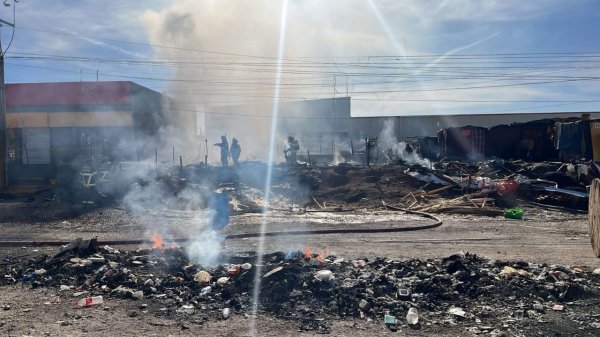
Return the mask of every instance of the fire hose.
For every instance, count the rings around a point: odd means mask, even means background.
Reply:
[[[239,239],[265,237],[300,236],[307,235],[349,234],[362,234],[383,233],[404,232],[431,229],[441,226],[443,222],[440,218],[428,213],[416,211],[395,207],[387,204],[383,202],[384,207],[389,210],[403,212],[410,214],[418,215],[422,217],[434,220],[435,222],[431,224],[415,226],[364,228],[350,228],[303,230],[289,231],[257,232],[222,235],[222,239]],[[62,246],[70,243],[67,241],[0,241],[0,247],[44,246]],[[130,240],[125,239],[121,240],[111,240],[97,241],[97,245],[131,245],[152,244],[153,240],[143,239],[132,239]],[[176,238],[168,241],[170,242],[177,243],[192,241],[192,238]]]

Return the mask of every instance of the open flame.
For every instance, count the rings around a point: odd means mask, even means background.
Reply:
[[[310,260],[312,257],[312,252],[311,247],[307,245],[305,248],[304,253],[305,258],[308,260]]]
[[[152,243],[153,241],[152,248],[153,249],[157,249],[164,250],[163,239],[161,235],[159,234],[155,234],[151,237]]]
[[[316,257],[319,262],[324,263],[324,259],[328,256],[331,255],[331,250],[329,247],[325,247],[321,249],[318,249],[317,252],[317,257]]]
[[[314,258],[322,264],[326,263],[324,261],[327,256],[331,255],[331,250],[328,246],[323,248],[317,248],[316,251]],[[312,250],[310,246],[306,246],[304,251],[304,255],[307,260],[313,259],[313,255]]]
[[[165,246],[164,239],[160,234],[155,234],[151,236],[152,245],[152,249],[157,249],[161,251],[163,251],[166,249],[172,249],[177,248],[177,245],[173,242],[172,242]]]

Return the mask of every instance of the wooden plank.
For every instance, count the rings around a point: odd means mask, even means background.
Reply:
[[[600,257],[600,179],[594,179],[590,187],[589,200],[588,210],[589,224],[591,243],[595,253],[597,257]]]

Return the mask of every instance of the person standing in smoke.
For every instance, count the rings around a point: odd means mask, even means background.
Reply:
[[[230,152],[234,167],[238,165],[238,161],[241,153],[241,148],[236,138],[232,138],[232,143],[230,148]]]
[[[366,138],[365,141],[366,164],[365,165],[370,166],[372,154],[377,144],[377,138]]]
[[[228,166],[229,146],[226,136],[221,136],[221,143],[215,143],[214,146],[219,146],[221,150],[221,162],[223,167],[227,167]]]
[[[299,143],[295,138],[290,136],[289,138],[288,136],[288,146],[284,151],[284,155],[288,164],[296,164],[297,162],[296,155],[299,149]]]

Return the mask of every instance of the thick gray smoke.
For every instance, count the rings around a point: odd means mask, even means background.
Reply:
[[[212,145],[220,141],[220,135],[226,135],[229,142],[235,137],[241,143],[241,161],[267,160],[274,98],[282,1],[253,1],[181,0],[158,11],[146,11],[139,17],[151,44],[173,48],[155,48],[155,58],[162,61],[167,60],[174,66],[171,80],[166,91],[176,102],[169,113],[169,126],[162,129],[165,141],[162,152],[169,154],[169,145],[176,147],[176,158],[181,151],[185,159],[197,157],[202,161],[206,155],[210,164],[219,163],[219,148]],[[321,107],[305,103],[305,96],[301,89],[323,82],[325,98],[339,97],[333,76],[314,74],[299,75],[286,72],[286,64],[301,62],[293,57],[317,57],[337,54],[342,55],[355,54],[355,45],[339,40],[339,32],[343,30],[345,36],[360,44],[368,42],[373,53],[383,52],[388,46],[384,37],[373,39],[362,34],[365,27],[356,26],[355,22],[335,23],[329,20],[330,14],[326,11],[315,11],[315,3],[291,1],[287,15],[283,72],[281,76],[281,101],[292,101],[296,104],[281,106],[276,139],[277,143],[275,162],[284,161],[283,150],[288,136],[295,136],[300,142],[299,155],[306,155],[310,145],[306,143],[317,133],[331,133],[330,120],[317,120],[324,112]],[[215,235],[197,230],[189,233],[198,239],[190,253],[200,259],[207,250],[215,251],[219,243]],[[356,7],[335,5],[325,5],[336,12],[356,11]],[[126,198],[131,202],[145,201],[149,197],[143,192]],[[325,109],[336,111],[345,106],[349,109],[349,101],[344,104],[330,103]],[[324,142],[323,152],[330,154],[331,139]],[[170,197],[151,197],[154,202],[169,202]],[[368,25],[377,27],[374,16],[366,20]],[[147,186],[151,191],[156,192],[153,186]]]
[[[155,49],[155,57],[160,60],[167,59],[175,64],[172,81],[166,91],[175,97],[185,125],[192,125],[198,110],[198,130],[188,130],[187,139],[208,139],[208,150],[205,145],[195,151],[208,154],[209,163],[217,163],[219,159],[218,149],[213,147],[221,135],[227,135],[229,140],[236,136],[242,147],[241,160],[261,159],[266,161],[274,96],[282,1],[252,1],[182,0],[159,11],[146,11],[139,17],[152,44],[175,47]],[[379,54],[390,49],[384,36],[373,34],[380,31],[380,25],[375,16],[361,15],[371,7],[363,2],[351,0],[352,4],[345,2],[290,2],[288,9],[280,100],[284,102],[305,102],[307,95],[313,99],[318,88],[320,98],[340,97],[346,89],[341,83],[347,79],[337,79],[332,75],[315,73],[299,74],[295,71],[289,72],[285,65],[292,64],[297,66],[306,60],[313,62],[322,56],[349,55],[363,55],[362,47],[368,42],[369,52]],[[278,132],[283,139],[295,132],[281,125],[292,114],[292,124],[318,124],[323,127],[331,123],[326,120],[302,119],[302,112],[295,108],[291,111],[281,108]],[[354,20],[330,21],[333,10],[338,18],[362,16],[360,25]],[[283,162],[283,156],[279,153],[276,159]]]

